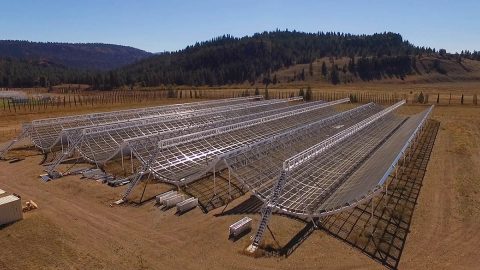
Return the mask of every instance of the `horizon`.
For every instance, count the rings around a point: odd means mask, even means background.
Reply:
[[[368,4],[345,1],[341,3],[319,3],[315,1],[304,1],[300,3],[267,0],[259,3],[252,1],[231,1],[227,3],[219,1],[186,1],[179,3],[171,1],[164,1],[160,3],[150,0],[135,3],[106,0],[99,1],[65,2],[54,0],[39,2],[30,0],[19,3],[4,3],[6,14],[0,18],[0,22],[3,26],[0,31],[0,40],[22,40],[35,42],[86,43],[101,43],[128,46],[154,53],[180,50],[190,45],[224,35],[230,35],[238,38],[277,29],[310,33],[323,32],[338,32],[357,35],[390,32],[401,34],[403,38],[416,46],[444,49],[451,53],[479,50],[480,37],[474,33],[480,29],[480,24],[475,13],[480,7],[480,3],[473,1],[465,1],[453,4],[446,0],[436,1],[389,3],[382,1],[372,1]],[[48,15],[54,8],[56,12],[55,16]],[[371,13],[376,16],[365,16]]]

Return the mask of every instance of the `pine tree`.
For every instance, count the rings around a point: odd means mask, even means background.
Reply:
[[[358,102],[357,97],[356,95],[352,94],[349,95],[350,101],[352,103],[357,103]]]
[[[417,102],[423,104],[424,102],[424,95],[422,91],[417,98]]]
[[[340,83],[340,77],[339,79],[338,69],[337,65],[333,65],[332,67],[331,76],[331,80],[332,84],[336,85],[336,84]]]
[[[167,88],[167,97],[170,98],[175,98],[176,96],[174,88],[170,85]]]
[[[302,88],[300,88],[299,92],[299,96],[304,97],[305,96],[304,89]]]
[[[328,72],[325,62],[322,63],[321,72],[322,76],[326,78],[328,74]]]
[[[309,67],[309,74],[312,78],[313,74],[313,62],[310,62]]]
[[[307,101],[311,101],[313,98],[313,96],[312,91],[310,86],[308,86],[305,94],[305,98],[303,98]]]
[[[354,57],[351,57],[349,62],[348,65],[348,71],[353,74],[355,75],[356,66],[355,65],[355,61]]]

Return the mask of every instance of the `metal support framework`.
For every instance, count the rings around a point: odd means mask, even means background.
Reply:
[[[22,128],[22,132],[14,139],[8,142],[2,147],[0,147],[0,159],[4,159],[8,151],[19,141],[23,139],[28,137],[31,129],[31,126],[28,124],[24,124]]]
[[[394,160],[382,178],[372,187],[368,191],[364,191],[363,195],[359,198],[346,205],[339,206],[338,208],[323,212],[318,215],[320,217],[335,214],[339,212],[344,211],[355,206],[365,202],[366,201],[382,191],[381,185],[384,184],[395,168],[395,176],[397,173],[396,169],[399,165],[400,158]],[[411,138],[415,137],[418,138],[419,133],[424,129],[426,121],[428,118],[433,108],[433,104],[429,109],[421,114],[416,118],[421,118],[420,125],[418,119],[413,119],[415,120],[410,122],[415,122],[417,127],[412,135],[405,143],[403,147],[404,151],[399,151],[398,156],[405,158],[408,150],[404,150],[410,147]],[[401,166],[404,168],[406,166]]]
[[[150,116],[159,113],[185,111],[192,109],[205,108],[214,105],[221,105],[234,104],[257,99],[263,99],[262,94],[257,96],[241,97],[211,100],[205,101],[167,105],[162,105],[158,106],[133,109],[122,110],[110,112],[94,113],[70,116],[33,120],[32,123],[36,125],[62,123],[75,123],[79,121],[100,121],[112,118],[116,120],[125,120],[128,118],[140,118],[143,116]]]
[[[282,171],[276,184],[268,201],[263,208],[261,212],[262,213],[261,220],[258,227],[257,231],[253,239],[253,243],[249,248],[251,252],[255,251],[258,246],[263,238],[264,233],[268,225],[268,222],[272,214],[275,205],[282,191],[286,181],[288,177],[288,170]]]
[[[333,193],[333,188],[338,188],[341,182],[337,180],[327,185],[332,187],[327,189],[321,188],[322,192],[308,200],[309,194],[313,195],[317,193],[314,183],[308,180],[308,184],[304,183],[300,186],[298,182],[295,186],[290,186],[287,193],[295,192],[296,196],[294,200],[299,202],[284,204],[280,205],[278,200],[286,195],[279,196],[279,192],[283,192],[286,184],[293,181],[297,182],[296,177],[309,177],[302,171],[308,171],[305,166],[309,165],[311,168],[311,164],[314,160],[321,161],[316,158],[324,152],[338,145],[341,150],[341,142],[354,135],[361,134],[363,130],[372,125],[379,125],[380,119],[384,119],[393,111],[405,102],[400,102],[380,112],[375,114],[352,126],[305,150],[285,160],[282,165],[282,170],[275,185],[271,189],[271,194],[268,198],[262,211],[262,217],[256,234],[249,250],[253,252],[257,248],[261,241],[270,216],[274,208],[286,213],[297,215],[304,215],[311,218],[318,212],[311,212],[303,214],[292,206],[297,205],[302,208],[305,202],[315,207],[316,211],[322,211],[322,208],[313,205],[320,205],[319,201],[327,201],[329,194]],[[285,176],[295,178],[286,181]],[[392,126],[391,130],[395,131],[395,125]],[[305,192],[298,192],[305,188]],[[306,180],[297,180],[300,182]],[[308,189],[312,189],[313,193]],[[326,190],[330,190],[328,194]]]
[[[96,134],[101,134],[107,132],[120,131],[131,128],[141,128],[148,125],[169,121],[180,121],[184,119],[191,119],[200,116],[210,116],[218,114],[258,107],[286,103],[290,101],[298,101],[303,99],[300,97],[293,97],[295,98],[283,99],[267,100],[255,102],[242,103],[238,104],[217,107],[209,108],[205,108],[179,113],[167,114],[159,116],[156,115],[111,123],[83,128],[85,135]],[[144,136],[147,134],[142,134],[139,136]]]
[[[370,125],[377,120],[382,117],[390,113],[404,104],[405,104],[405,100],[403,100],[390,107],[374,115],[373,115],[357,124],[339,133],[338,133],[324,141],[300,153],[285,161],[283,166],[284,170],[292,170],[314,158],[329,148],[338,143],[344,140],[354,134]]]
[[[149,173],[148,169],[149,167],[156,157],[157,156],[152,156],[148,162],[148,163],[142,165],[142,166],[138,172],[130,176],[132,180],[127,188],[123,194],[123,195],[120,201],[124,202],[127,201],[127,198],[132,191],[134,187],[138,184],[143,176],[148,173],[151,175],[151,170]],[[133,153],[131,157],[132,159],[132,173],[134,172],[133,163]]]
[[[285,130],[298,127],[333,114],[332,106],[350,101],[348,99],[344,99],[333,102],[321,103],[315,102],[303,105],[293,106],[297,109],[232,125],[222,127],[218,130],[201,132],[176,138],[165,142],[159,141],[156,147],[145,147],[145,141],[136,142],[129,147],[140,162],[147,164],[151,157],[155,155],[155,161],[149,169],[158,180],[179,186],[183,186],[199,179],[212,169],[216,162],[216,157],[226,152],[280,133]]]
[[[381,106],[371,103],[326,118],[298,128],[286,131],[281,134],[265,139],[253,144],[245,146],[237,150],[231,151],[218,157],[223,159],[236,178],[263,200],[268,200],[269,189],[273,181],[283,170],[283,161],[300,152],[302,152],[323,139],[327,139],[333,133],[338,132],[349,127],[381,110]],[[264,164],[260,167],[256,164]]]
[[[158,118],[154,121],[150,121],[146,123],[141,122],[120,127],[103,127],[103,131],[98,128],[88,128],[83,130],[84,137],[83,139],[84,143],[77,148],[84,158],[92,162],[99,163],[104,163],[117,156],[120,151],[129,147],[127,140],[147,140],[153,137],[167,138],[214,128],[230,122],[239,122],[246,118],[265,113],[269,113],[277,108],[282,108],[286,107],[288,102],[295,99],[286,99],[282,100],[271,100],[263,102],[248,103],[243,106],[236,106],[226,107],[221,110],[210,110],[189,115],[180,119],[171,119],[167,117]],[[91,158],[95,155],[96,159]]]
[[[158,150],[158,145],[163,141],[167,139],[190,134],[195,134],[199,139],[207,131],[221,127],[229,126],[248,121],[264,117],[292,111],[296,109],[306,108],[320,104],[326,104],[322,101],[314,103],[305,103],[293,106],[276,108],[275,106],[271,106],[266,110],[255,110],[249,109],[248,112],[240,111],[239,110],[238,115],[230,115],[226,117],[229,119],[221,119],[217,121],[213,121],[208,117],[205,124],[203,119],[196,124],[186,124],[184,129],[183,127],[173,130],[129,139],[126,139],[125,142],[129,148],[145,148],[150,150],[148,151],[154,151]]]
[[[204,153],[200,155],[206,157],[204,164],[208,166],[194,172],[178,173],[175,178],[180,180],[182,185],[195,181],[204,173],[211,170],[218,155],[244,145],[246,145],[270,136],[271,135],[261,135],[258,132],[255,138],[249,136],[244,137],[256,130],[269,129],[270,124],[275,129],[291,122],[283,122],[282,119],[287,119],[293,122],[293,128],[302,125],[300,121],[309,121],[308,117],[304,119],[299,119],[301,115],[312,113],[311,117],[318,117],[323,118],[321,114],[317,116],[314,112],[332,107],[334,105],[344,103],[349,101],[350,100],[346,99],[325,103],[313,103],[313,105],[296,109],[243,122],[221,127],[217,129],[206,131],[178,137],[160,142],[156,151],[162,152],[175,151],[182,149],[190,144],[195,144],[198,142],[205,143],[205,148]],[[165,160],[166,166],[162,165],[152,168],[157,176],[162,177],[159,171],[164,169],[168,170],[168,166],[174,166],[189,163],[193,160],[185,156],[185,163],[182,160],[177,163],[173,161]],[[210,142],[221,141],[223,137],[229,138],[233,135],[238,136],[242,140],[248,139],[239,145],[238,139],[234,139],[231,143],[226,143],[225,146],[214,147]],[[174,179],[168,179],[164,177],[162,180],[174,183],[178,181]],[[132,148],[137,156],[138,151],[134,148]],[[289,119],[297,119],[299,120],[293,121]],[[162,156],[161,159],[165,158],[168,156]],[[249,141],[254,138],[256,141]],[[271,134],[272,137],[277,134]],[[330,114],[330,111],[325,111]]]
[[[215,129],[182,136],[160,141],[158,147],[161,149],[166,148],[196,140],[206,138],[228,132],[249,127],[255,125],[284,118],[287,117],[327,107],[344,103],[349,102],[348,98],[339,100],[326,103],[322,102],[314,106],[310,106],[305,108],[300,108],[295,110],[279,113],[275,115],[271,115],[247,121],[226,126],[219,127]]]
[[[251,97],[247,97],[227,99],[178,104],[145,108],[118,111],[102,113],[97,113],[81,115],[35,120],[31,122],[31,128],[30,137],[35,146],[46,152],[60,142],[60,133],[65,129],[79,127],[85,127],[105,124],[129,120],[155,116],[160,116],[168,114],[180,114],[215,107],[231,105],[244,103],[249,101],[264,98],[261,96],[255,96]]]
[[[235,149],[218,156],[218,159],[228,159],[232,157],[240,155],[247,152],[251,151],[256,148],[266,146],[272,148],[276,145],[283,144],[296,138],[300,138],[304,136],[312,130],[312,129],[324,127],[328,125],[333,125],[337,124],[342,123],[341,121],[355,116],[359,116],[363,113],[375,108],[374,107],[374,103],[369,103],[358,107],[351,110],[342,112],[299,127],[294,129],[288,130],[280,134],[270,137],[264,139],[249,145],[246,145],[238,149]]]
[[[222,120],[232,121],[246,115],[267,110],[286,106],[288,102],[302,100],[301,96],[293,98],[244,103],[227,106],[216,107],[212,109],[202,109],[194,113],[180,114],[174,114],[122,121],[116,123],[90,127],[85,128],[81,127],[66,129],[62,131],[60,137],[66,137],[69,145],[69,149],[58,156],[51,166],[47,167],[47,172],[51,175],[57,175],[55,172],[58,165],[69,155],[76,149],[84,159],[97,164],[106,162],[116,156],[129,146],[124,141],[131,138],[140,139],[145,137],[145,135],[154,135],[160,133],[167,135],[166,132],[171,132],[171,136],[187,133],[190,129],[209,128],[215,123],[221,124]]]

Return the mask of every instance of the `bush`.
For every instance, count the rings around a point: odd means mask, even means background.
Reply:
[[[425,98],[423,92],[421,92],[418,97],[417,100],[417,102],[423,104],[425,102]]]

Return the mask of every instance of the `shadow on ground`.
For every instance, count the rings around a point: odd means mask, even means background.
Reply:
[[[212,210],[223,206],[227,206],[228,203],[245,194],[242,184],[232,177],[230,183],[228,180],[228,170],[225,170],[217,173],[214,182],[213,175],[209,175],[198,181],[189,184],[185,187],[183,187],[183,191],[189,195],[198,198],[200,207],[205,214]]]
[[[368,203],[342,213],[323,218],[320,229],[352,246],[390,269],[397,269],[403,251],[413,215],[428,163],[440,125],[437,121],[430,120],[411,154],[411,159],[399,167],[398,176],[390,185],[388,189],[388,194],[383,193],[374,199],[372,216],[372,205]]]

